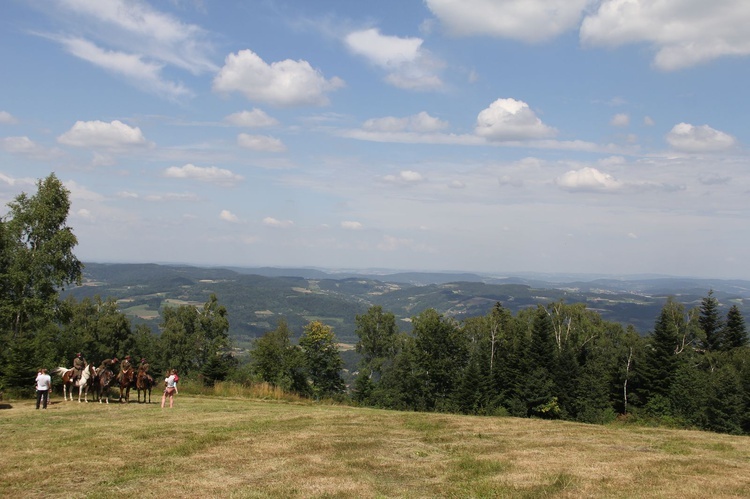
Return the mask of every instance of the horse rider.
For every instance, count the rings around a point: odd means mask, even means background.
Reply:
[[[72,382],[74,386],[76,382],[81,378],[84,367],[85,369],[86,362],[81,353],[77,353],[75,358],[73,360],[73,373],[71,378],[71,382]]]
[[[112,371],[112,366],[118,363],[120,361],[115,357],[111,359],[105,359],[101,364],[98,371],[101,372],[104,370],[108,370]]]
[[[138,371],[139,373],[143,372],[146,375],[150,367],[145,358],[141,358],[139,368],[138,366]]]
[[[117,381],[119,382],[121,381],[124,374],[130,370],[131,370],[132,366],[131,361],[131,356],[127,355],[123,360],[121,363],[119,372],[117,377]]]

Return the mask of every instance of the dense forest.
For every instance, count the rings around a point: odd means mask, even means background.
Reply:
[[[113,357],[147,358],[157,374],[173,367],[190,378],[208,384],[226,380],[241,383],[265,382],[304,396],[333,398],[369,406],[406,410],[563,419],[602,424],[617,418],[738,434],[750,434],[750,350],[744,317],[735,303],[724,314],[712,290],[708,289],[699,306],[687,307],[674,298],[667,299],[647,336],[617,322],[610,322],[584,304],[561,300],[535,304],[512,312],[498,300],[487,314],[458,318],[427,308],[412,315],[407,332],[401,330],[394,314],[377,304],[355,315],[357,366],[347,371],[332,327],[323,319],[309,320],[299,337],[282,318],[273,329],[253,340],[247,355],[239,355],[228,335],[230,315],[214,293],[203,304],[162,305],[158,331],[140,323],[134,326],[113,298],[64,296],[64,289],[81,284],[83,265],[72,252],[78,242],[67,222],[70,194],[53,174],[38,182],[36,195],[19,194],[0,224],[0,389],[29,391],[38,367],[68,366],[78,352],[94,363]]]

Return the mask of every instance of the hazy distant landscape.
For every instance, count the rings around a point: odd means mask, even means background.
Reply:
[[[668,296],[673,296],[688,308],[698,306],[709,290],[713,290],[723,310],[736,303],[747,317],[750,312],[750,281],[656,276],[595,276],[522,273],[504,276],[463,273],[363,271],[359,272],[298,268],[226,268],[155,264],[86,263],[83,285],[67,291],[78,299],[95,296],[116,298],[122,311],[136,323],[145,323],[157,329],[162,306],[189,303],[202,304],[212,292],[229,311],[230,335],[241,346],[275,328],[278,320],[283,317],[297,335],[310,320],[319,320],[333,327],[339,340],[346,343],[356,342],[354,319],[373,305],[380,305],[398,318],[402,329],[409,330],[409,318],[429,308],[458,319],[486,314],[497,301],[514,313],[523,308],[562,300],[566,303],[585,303],[588,308],[596,311],[606,320],[633,326],[642,336],[648,333]]]

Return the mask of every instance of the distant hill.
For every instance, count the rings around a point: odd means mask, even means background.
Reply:
[[[372,272],[332,271],[298,268],[211,268],[180,265],[86,263],[84,271],[84,284],[66,291],[77,298],[100,296],[119,300],[120,308],[136,323],[145,323],[156,329],[160,321],[159,312],[166,305],[203,304],[213,292],[229,311],[230,335],[242,345],[274,328],[282,317],[286,320],[294,333],[299,336],[304,325],[313,320],[320,320],[333,327],[338,338],[344,342],[355,342],[355,316],[366,312],[371,305],[379,305],[402,320],[402,329],[409,329],[408,319],[428,308],[460,319],[486,314],[498,301],[515,313],[520,309],[561,300],[567,303],[584,303],[606,320],[634,326],[642,335],[650,331],[667,296],[674,296],[688,307],[698,306],[711,288],[721,304],[723,313],[733,303],[738,304],[747,318],[750,311],[750,281],[677,278],[659,276],[632,278],[592,276],[591,280],[583,280],[581,275],[569,276],[571,280],[532,274],[502,277],[469,273]]]

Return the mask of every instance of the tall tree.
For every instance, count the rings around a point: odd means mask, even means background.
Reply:
[[[733,304],[727,313],[723,334],[724,340],[724,346],[727,351],[735,348],[743,347],[748,345],[748,334],[746,328],[744,319],[737,305]]]
[[[35,331],[42,330],[55,321],[58,309],[59,292],[70,284],[80,283],[83,265],[72,252],[78,241],[67,223],[70,206],[69,192],[53,173],[44,179],[37,182],[37,192],[33,196],[22,193],[8,204],[9,212],[0,222],[0,343],[14,348],[4,348],[0,353],[0,367],[13,364],[18,365],[27,361],[37,363],[33,354],[30,360],[11,359],[12,355],[23,355],[27,351],[36,351],[23,343],[33,342]],[[0,371],[0,378],[4,378],[4,372]]]
[[[468,351],[465,337],[457,324],[452,318],[446,318],[433,309],[427,309],[412,319],[415,342],[416,365],[418,370],[419,376],[423,381],[423,392],[426,405],[429,410],[451,410],[452,393],[458,383],[460,371],[466,366],[468,359]]]
[[[281,319],[274,330],[268,332],[254,341],[250,351],[253,372],[263,381],[274,385],[288,391],[292,391],[304,395],[309,395],[309,387],[305,378],[300,347],[291,343],[291,334],[286,321]]]
[[[368,370],[371,376],[376,381],[380,378],[384,364],[393,360],[396,352],[396,339],[398,335],[398,330],[394,314],[389,312],[384,312],[381,306],[371,306],[365,315],[356,315],[355,319],[356,327],[355,332],[359,339],[355,347],[356,351],[363,357],[359,368]]]
[[[708,352],[717,351],[722,349],[723,334],[723,326],[719,311],[719,302],[713,294],[713,290],[709,290],[707,296],[702,299],[698,321],[703,334],[703,348]]]
[[[312,321],[306,325],[299,342],[308,376],[314,396],[329,396],[344,392],[345,386],[341,373],[343,361],[338,350],[335,336],[331,327],[317,321]]]

